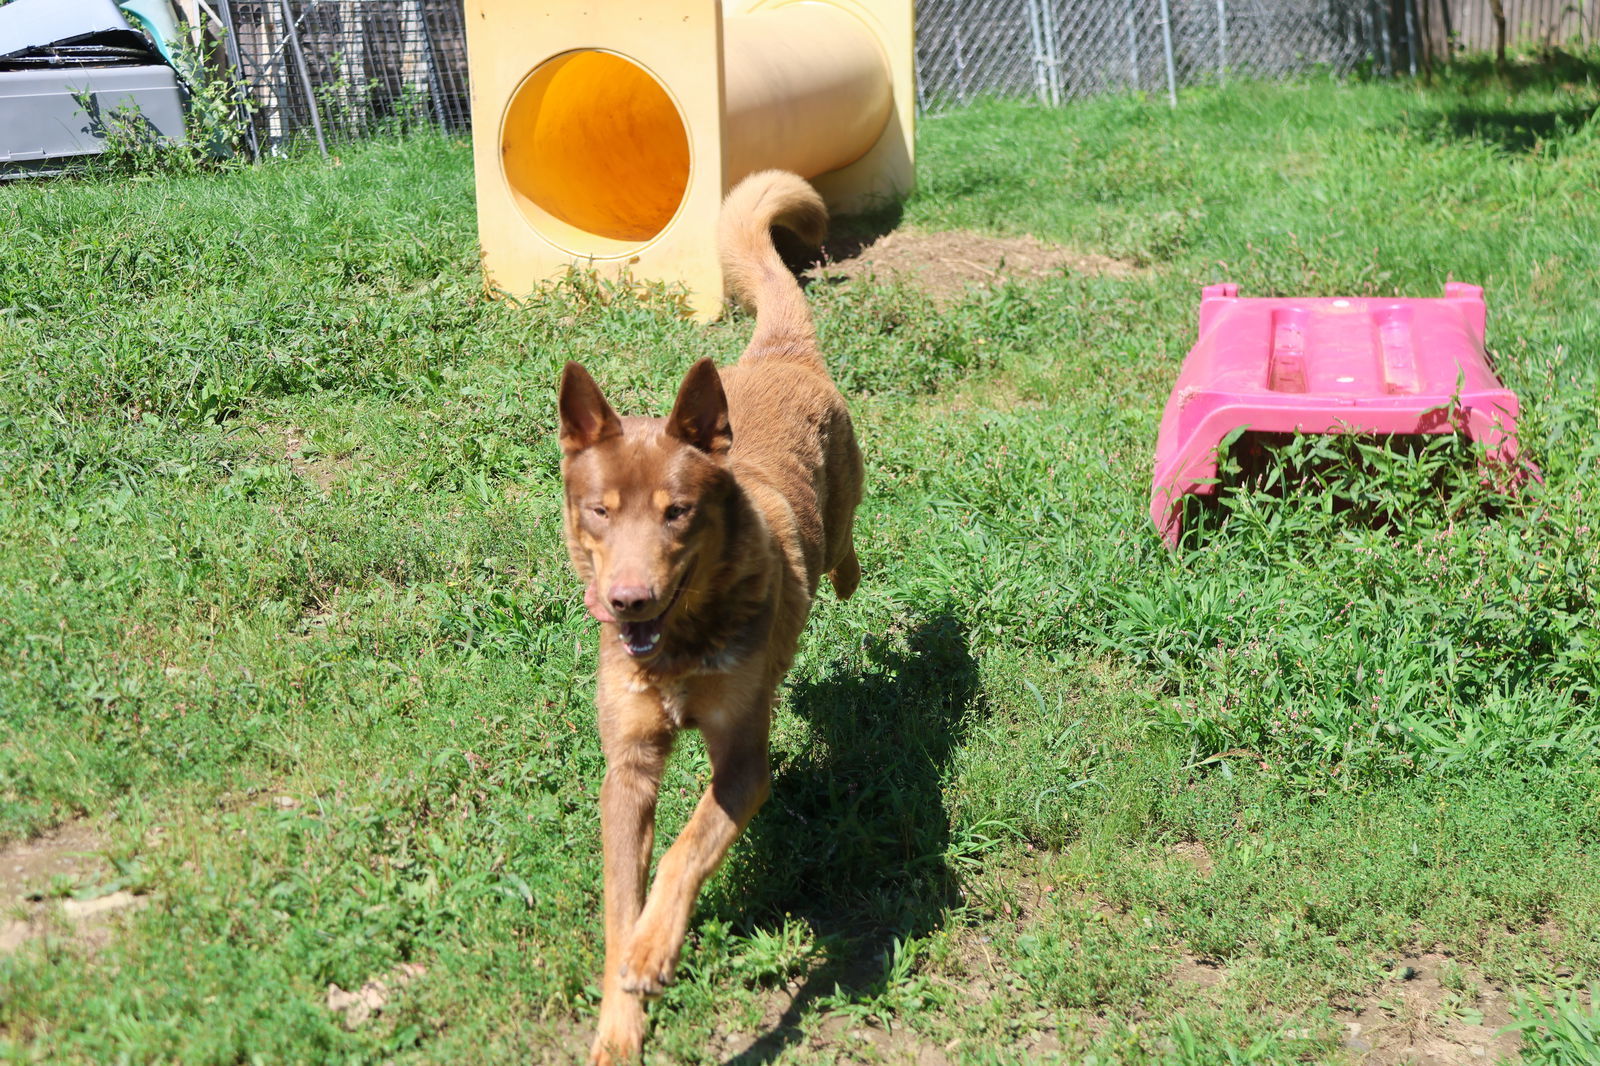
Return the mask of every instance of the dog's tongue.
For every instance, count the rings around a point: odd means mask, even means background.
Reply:
[[[605,607],[599,598],[594,584],[590,582],[585,591],[585,605],[595,619],[603,623],[616,622],[615,618]]]
[[[649,654],[658,646],[665,616],[647,621],[635,622],[622,622],[620,628],[620,637],[630,655],[637,657]]]

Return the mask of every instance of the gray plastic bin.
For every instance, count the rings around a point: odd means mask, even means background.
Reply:
[[[144,135],[180,143],[184,140],[183,99],[175,74],[145,37],[129,25],[111,0],[18,0],[0,7],[0,177],[56,168],[60,163],[104,151],[107,128],[114,111],[136,112]],[[87,107],[78,102],[87,93]]]
[[[153,132],[178,143],[184,140],[183,109],[173,69],[165,66],[132,66],[0,72],[0,167],[99,153],[104,147],[104,122],[114,109],[136,107]],[[95,107],[86,113],[73,94],[91,92]]]

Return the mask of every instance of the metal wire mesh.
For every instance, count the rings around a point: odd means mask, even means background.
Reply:
[[[1416,72],[1422,51],[1440,52],[1436,38],[1464,39],[1449,18],[1452,7],[1475,17],[1486,0],[918,0],[916,16],[918,105],[926,112],[988,96],[1034,99],[1049,105],[1108,92],[1174,93],[1184,87],[1243,77],[1275,79],[1321,68],[1340,75],[1368,62],[1380,73]],[[267,148],[313,136],[329,141],[426,124],[464,131],[471,123],[462,0],[221,0],[215,6],[232,26],[232,59],[253,105],[256,140]],[[1545,41],[1560,33],[1586,36],[1600,0],[1505,0],[1515,41]]]
[[[281,145],[310,135],[325,140],[346,139],[430,124],[450,130],[466,130],[471,119],[462,5],[456,0],[225,0],[217,7],[232,36],[230,51],[252,106],[255,134],[262,145]]]
[[[918,104],[925,110],[966,102],[981,96],[1031,97],[1048,104],[1114,91],[1160,91],[1236,77],[1277,78],[1321,67],[1343,74],[1365,59],[1390,55],[1394,45],[1384,37],[1396,11],[1389,0],[1382,7],[1364,0],[1117,0],[924,0],[918,6]]]

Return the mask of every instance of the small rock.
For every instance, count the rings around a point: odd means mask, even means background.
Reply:
[[[300,807],[300,802],[292,796],[283,795],[275,798],[275,804],[279,809],[286,810],[294,809]]]
[[[131,907],[143,905],[143,899],[126,890],[114,892],[92,900],[65,900],[62,905],[62,912],[72,920],[82,922],[100,915]]]
[[[330,983],[327,990],[327,1005],[329,1009],[343,1013],[345,1028],[354,1030],[369,1020],[374,1013],[382,1008],[387,1001],[386,989],[381,981],[369,981],[356,992],[343,991],[337,984]]]
[[[352,992],[343,990],[337,984],[329,983],[326,994],[326,1005],[329,1010],[343,1013],[345,1028],[353,1030],[366,1023],[374,1015],[381,1012],[389,1000],[392,988],[404,985],[422,976],[427,972],[423,965],[403,962],[382,978],[375,978],[365,982],[359,990]]]

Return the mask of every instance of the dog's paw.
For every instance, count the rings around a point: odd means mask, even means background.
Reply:
[[[853,546],[848,554],[828,575],[838,600],[848,600],[858,588],[861,576],[860,564]]]
[[[636,929],[628,948],[623,955],[620,971],[621,984],[625,991],[644,997],[655,997],[661,994],[665,986],[671,983],[682,944],[682,938],[641,923]]]

